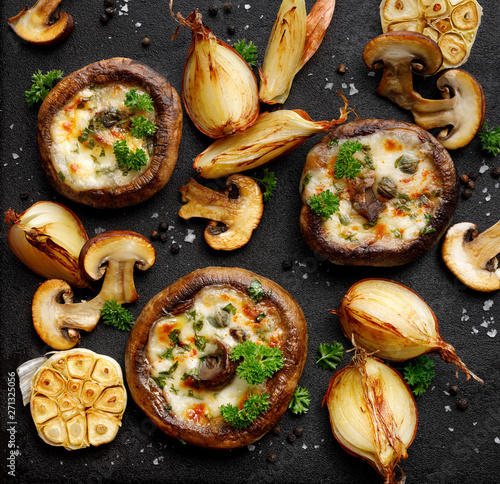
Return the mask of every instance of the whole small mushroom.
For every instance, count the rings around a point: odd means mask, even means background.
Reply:
[[[500,221],[480,234],[475,224],[466,222],[456,224],[451,227],[446,234],[442,249],[442,257],[447,266],[460,281],[470,288],[477,291],[488,292],[500,289],[500,270],[499,265],[500,243]]]

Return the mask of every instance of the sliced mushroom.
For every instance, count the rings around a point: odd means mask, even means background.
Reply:
[[[134,266],[145,271],[155,263],[155,251],[149,241],[137,233],[126,231],[109,231],[98,235],[87,242],[82,249],[80,256],[80,266],[85,275],[95,281],[104,276],[104,280],[99,294],[93,299],[87,302],[73,303],[73,292],[67,283],[58,279],[51,279],[42,284],[35,293],[32,304],[32,313],[35,330],[44,342],[56,349],[71,349],[81,340],[79,330],[91,331],[96,325],[101,315],[100,310],[108,300],[116,300],[119,304],[135,302],[138,298],[133,278]]]
[[[201,217],[210,219],[204,233],[206,242],[213,248],[219,250],[233,250],[241,247],[249,241],[253,232],[259,224],[263,213],[263,203],[262,194],[257,182],[249,177],[241,175],[233,175],[228,178],[226,183],[228,188],[222,192],[218,192],[203,186],[192,178],[180,188],[183,202],[188,202],[177,212],[182,218]],[[231,198],[231,187],[236,187],[238,195],[236,198]]]
[[[385,209],[385,204],[380,202],[376,197],[372,188],[375,182],[375,174],[374,170],[370,170],[364,177],[359,176],[355,178],[351,184],[352,185],[351,196],[351,202],[354,210],[367,220],[370,224],[376,221],[381,211]],[[380,183],[379,185],[379,194],[380,192]]]
[[[198,389],[211,390],[217,390],[221,389],[231,382],[235,375],[237,364],[230,359],[228,349],[222,341],[216,341],[217,350],[212,354],[206,356],[198,369],[198,374],[194,376],[189,376],[186,380],[186,384],[193,386]]]
[[[30,8],[26,7],[17,15],[8,19],[9,25],[19,37],[31,43],[42,45],[50,45],[58,43],[67,38],[72,31],[74,26],[74,21],[72,16],[63,12],[53,13],[62,0],[38,0],[34,6]],[[54,14],[55,22],[51,21],[51,14]]]
[[[442,249],[442,257],[447,266],[460,281],[470,288],[477,291],[488,292],[500,289],[500,270],[499,266],[500,244],[500,221],[480,234],[475,224],[465,222],[453,225],[447,232]]]
[[[438,45],[422,34],[402,31],[383,34],[370,41],[365,48],[363,58],[367,66],[371,69],[383,68],[383,75],[376,92],[390,99],[401,107],[412,111],[416,124],[424,129],[445,128],[436,136],[446,149],[455,149],[465,146],[472,140],[483,124],[485,112],[485,99],[481,85],[469,74],[459,69],[450,69],[439,77],[437,84],[443,99],[438,100],[426,99],[413,90],[412,74],[430,75],[436,72],[441,65],[443,58]]]

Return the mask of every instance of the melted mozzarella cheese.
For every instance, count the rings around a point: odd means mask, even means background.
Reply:
[[[390,177],[395,183],[399,196],[385,202],[385,208],[380,214],[377,223],[372,226],[352,206],[349,183],[344,179],[336,179],[334,175],[334,166],[338,151],[342,143],[327,149],[322,145],[312,149],[321,157],[321,162],[317,162],[314,168],[303,174],[303,180],[306,175],[310,174],[310,181],[305,185],[302,196],[304,203],[312,196],[328,189],[338,195],[340,200],[339,211],[328,219],[322,219],[323,228],[328,241],[355,246],[359,244],[368,245],[380,244],[386,247],[394,247],[418,238],[429,223],[429,217],[433,216],[439,203],[439,196],[430,196],[440,190],[441,178],[433,160],[433,146],[428,142],[423,143],[415,132],[404,130],[385,130],[357,138],[364,146],[369,146],[375,177],[373,192],[377,193],[378,186],[384,177]],[[396,160],[403,155],[411,156],[419,159],[417,171],[412,175],[403,173],[396,165]]]
[[[252,386],[236,375],[225,387],[217,391],[193,389],[182,380],[186,375],[197,371],[204,356],[216,354],[219,350],[217,341],[222,342],[229,352],[240,342],[231,334],[239,330],[245,332],[245,340],[263,344],[279,341],[282,334],[278,324],[279,316],[274,306],[261,302],[257,307],[247,295],[228,287],[209,286],[204,288],[196,295],[190,308],[178,316],[167,316],[155,322],[150,331],[146,352],[147,359],[151,366],[151,375],[156,377],[175,368],[164,380],[163,396],[170,407],[170,412],[181,420],[191,421],[203,425],[209,425],[212,420],[220,416],[219,406],[230,403],[238,408],[250,390],[262,392],[265,384]],[[229,303],[234,307],[235,313],[225,311],[228,317],[227,327],[213,327],[208,318],[223,310]],[[179,330],[179,339],[184,347],[172,344],[169,334],[175,329]],[[195,344],[196,334],[207,339],[205,350],[199,350]],[[195,322],[203,320],[203,327],[195,333]],[[165,352],[172,347],[172,359],[165,358]],[[265,312],[265,316],[260,322],[256,322],[256,317]]]
[[[73,96],[65,106],[57,112],[51,125],[50,132],[52,142],[51,147],[51,159],[56,171],[64,182],[74,190],[79,191],[93,189],[112,188],[126,185],[146,170],[150,163],[152,156],[148,157],[148,164],[139,171],[132,170],[125,172],[118,164],[113,151],[113,142],[125,139],[129,148],[134,151],[141,149],[148,153],[146,140],[133,137],[130,132],[117,125],[106,129],[102,129],[89,136],[90,143],[79,140],[93,119],[106,111],[113,110],[120,112],[131,113],[124,103],[125,96],[134,86],[117,83],[113,83],[83,89]],[[154,121],[155,111],[148,113],[140,113],[149,120]],[[138,94],[145,94],[143,90],[136,88]]]

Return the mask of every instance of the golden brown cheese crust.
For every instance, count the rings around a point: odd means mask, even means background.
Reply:
[[[305,319],[301,309],[291,295],[274,282],[243,269],[233,268],[210,267],[195,271],[183,277],[151,299],[138,317],[129,337],[125,357],[125,366],[128,385],[135,401],[158,428],[170,436],[198,446],[219,449],[237,448],[247,445],[259,439],[277,423],[287,409],[303,370],[307,353],[307,328]],[[146,357],[147,346],[151,328],[166,313],[175,313],[184,308],[201,289],[210,286],[225,286],[246,293],[253,279],[259,279],[266,294],[266,303],[274,306],[279,316],[282,332],[277,346],[283,351],[284,367],[265,383],[265,390],[270,396],[270,404],[268,410],[264,412],[246,429],[236,429],[223,421],[220,426],[208,425],[198,425],[193,421],[177,418],[165,409],[165,400],[157,387],[149,385],[151,369]]]
[[[137,204],[149,198],[163,188],[168,181],[176,164],[182,129],[182,111],[179,96],[173,87],[158,73],[146,66],[134,60],[125,58],[113,58],[91,64],[73,73],[61,80],[45,99],[38,113],[38,146],[42,166],[52,187],[60,194],[74,201],[98,208],[117,208]],[[156,113],[157,130],[154,136],[154,153],[148,168],[126,185],[101,189],[93,189],[77,191],[65,184],[54,167],[51,157],[51,148],[52,140],[50,132],[52,122],[59,110],[63,109],[73,96],[84,88],[93,84],[103,85],[114,82],[122,82],[139,86],[151,96]]]
[[[432,220],[425,232],[410,240],[402,240],[396,245],[385,245],[379,241],[354,244],[346,240],[345,244],[331,239],[325,229],[324,220],[319,216],[303,201],[300,219],[301,232],[306,242],[312,250],[335,264],[346,265],[396,266],[411,262],[425,254],[439,239],[444,233],[452,218],[458,202],[458,178],[454,164],[446,149],[429,133],[412,124],[394,120],[367,119],[344,124],[334,129],[326,136],[310,151],[303,171],[303,175],[325,163],[325,159],[318,158],[314,153],[321,152],[321,147],[327,147],[329,142],[336,139],[340,142],[350,139],[358,139],[362,142],[362,137],[386,130],[400,129],[416,134],[421,141],[431,147],[431,154],[436,171],[439,175],[439,185],[441,192],[439,203],[433,208]],[[376,224],[373,228],[376,234]]]

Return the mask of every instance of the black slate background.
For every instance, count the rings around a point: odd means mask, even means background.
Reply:
[[[489,338],[487,331],[498,328],[500,295],[470,292],[448,272],[440,257],[439,244],[420,260],[398,268],[354,268],[334,266],[315,257],[301,239],[298,221],[300,207],[298,184],[307,152],[322,136],[313,137],[293,153],[271,164],[279,183],[275,196],[266,206],[262,221],[248,246],[229,254],[212,251],[203,240],[203,220],[182,221],[176,214],[181,205],[177,188],[193,174],[192,159],[211,142],[197,131],[186,115],[178,163],[169,184],[157,196],[138,206],[112,211],[94,210],[62,199],[50,188],[39,165],[35,133],[37,109],[28,107],[23,98],[33,72],[62,68],[66,74],[92,62],[120,55],[137,59],[162,73],[180,93],[182,69],[190,42],[190,32],[184,29],[174,43],[170,39],[177,25],[169,14],[167,1],[116,0],[118,10],[128,4],[128,15],[116,15],[104,26],[98,21],[104,10],[102,1],[63,1],[62,8],[74,15],[75,30],[61,46],[40,49],[23,43],[9,28],[6,20],[24,8],[25,0],[1,2],[1,133],[0,152],[2,212],[11,207],[21,212],[39,200],[53,200],[66,204],[81,218],[90,236],[100,229],[131,229],[148,236],[163,219],[174,227],[166,244],[156,242],[157,262],[147,273],[136,273],[136,285],[141,298],[129,308],[135,317],[152,296],[184,274],[209,265],[240,266],[275,280],[295,296],[305,313],[309,329],[309,355],[301,384],[309,389],[312,400],[308,415],[298,417],[287,412],[281,421],[282,435],[268,434],[252,448],[216,452],[183,445],[160,433],[130,399],[119,434],[110,445],[71,452],[46,445],[37,435],[28,408],[23,407],[20,392],[16,389],[15,414],[15,477],[8,476],[7,381],[19,364],[50,350],[36,335],[31,323],[30,308],[32,295],[42,280],[16,259],[6,244],[6,226],[1,228],[0,353],[2,362],[0,415],[2,482],[98,483],[105,482],[221,483],[252,482],[286,483],[290,482],[367,484],[381,481],[372,467],[345,453],[332,437],[326,408],[320,406],[332,373],[317,368],[315,360],[318,344],[338,340],[349,348],[336,319],[326,310],[337,306],[350,285],[364,277],[384,277],[399,281],[417,291],[435,311],[444,339],[453,345],[465,363],[485,381],[485,386],[466,382],[463,373],[459,378],[460,396],[468,398],[469,408],[463,412],[456,408],[457,398],[446,394],[449,384],[457,384],[454,367],[433,356],[437,373],[430,390],[416,399],[419,412],[418,433],[402,466],[410,483],[436,483],[491,484],[499,482],[500,461],[499,366],[500,334]],[[334,19],[319,50],[297,76],[285,108],[303,108],[315,120],[337,118],[341,102],[334,90],[341,89],[361,118],[372,117],[412,120],[410,114],[374,94],[380,75],[371,78],[360,56],[366,43],[380,32],[378,1],[337,1]],[[198,6],[213,33],[231,43],[245,37],[258,45],[260,63],[280,1],[234,1],[232,14],[222,12],[222,1],[188,0],[173,5],[185,15]],[[466,147],[451,153],[460,174],[476,171],[485,163],[490,167],[477,181],[477,187],[470,201],[461,200],[453,222],[474,221],[482,231],[499,220],[500,190],[490,171],[500,160],[482,154],[477,138]],[[464,68],[483,84],[487,102],[486,120],[493,126],[500,125],[498,30],[500,6],[497,0],[483,0],[484,16],[472,54]],[[112,356],[123,365],[127,334],[99,324],[91,334],[83,334],[81,346]],[[292,446],[285,437],[296,426],[303,426],[305,432]],[[415,83],[421,91],[437,96],[432,80]],[[169,250],[171,239],[181,244],[180,254],[172,255]],[[220,7],[217,17],[209,17],[207,7],[214,2]],[[353,83],[359,92],[350,96],[341,83]],[[197,235],[193,243],[183,241],[189,228]],[[339,61],[349,66],[345,75],[335,72]],[[278,462],[271,464],[265,460],[269,453],[277,453]],[[293,270],[282,270],[283,261],[293,262]],[[150,47],[142,47],[141,40],[146,36],[151,39]],[[226,33],[230,24],[238,30],[232,37]],[[494,301],[488,312],[483,308],[486,300]],[[30,193],[27,201],[20,198],[22,191]],[[488,329],[481,326],[484,319],[490,322]],[[461,320],[464,308],[469,320]],[[340,366],[349,363],[346,355]],[[332,81],[333,90],[324,89]],[[307,0],[308,11],[314,2]]]

